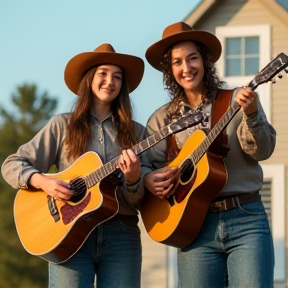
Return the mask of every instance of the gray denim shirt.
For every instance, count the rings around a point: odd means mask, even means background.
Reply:
[[[14,189],[27,189],[29,179],[35,172],[46,173],[54,163],[58,172],[65,170],[74,163],[72,161],[68,161],[67,156],[68,150],[64,140],[66,136],[67,128],[71,113],[67,113],[53,116],[50,120],[35,136],[32,140],[20,147],[16,153],[9,156],[2,165],[1,171],[4,178]],[[91,136],[89,140],[87,151],[93,151],[99,156],[103,164],[120,155],[122,150],[117,143],[115,130],[111,116],[107,117],[104,121],[100,122],[95,117],[91,116]],[[130,186],[126,185],[123,174],[122,177],[123,185],[117,188],[117,197],[119,204],[119,213],[126,215],[137,215],[140,203],[144,195],[143,176],[147,173],[151,171],[148,167],[150,165],[145,151],[139,155],[141,163],[145,163],[144,168],[142,165],[142,175],[140,181],[134,185]],[[135,121],[138,143],[148,136],[145,127]]]
[[[230,149],[227,158],[224,160],[228,176],[226,185],[218,196],[248,193],[252,193],[260,190],[263,184],[263,173],[259,161],[264,160],[270,157],[274,150],[276,142],[276,131],[268,122],[259,100],[258,101],[258,112],[256,116],[252,118],[248,118],[243,114],[241,108],[228,125],[226,130],[228,138],[228,142]],[[167,165],[167,141],[163,140],[147,151],[147,155],[155,168],[160,168]],[[165,104],[152,114],[147,123],[147,128],[149,135],[158,130],[167,123],[167,110],[168,104]],[[193,134],[193,128],[189,128],[175,135],[176,141],[179,149],[181,149],[190,135]],[[232,100],[236,94],[237,89],[235,89]]]

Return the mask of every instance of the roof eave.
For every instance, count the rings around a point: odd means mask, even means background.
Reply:
[[[271,13],[275,13],[276,14],[278,19],[281,20],[288,28],[288,22],[287,20],[288,12],[281,4],[276,1],[266,0],[262,0],[262,4],[266,6],[270,11],[274,11]]]
[[[186,17],[183,21],[192,27],[195,26],[198,21],[207,13],[211,10],[222,1],[220,0],[202,0],[190,14],[186,16]],[[288,12],[281,4],[273,0],[261,0],[262,4],[266,6],[269,10],[276,14],[279,20],[280,19],[287,27],[288,25],[287,16]]]
[[[192,10],[192,11],[183,21],[192,27],[198,22],[201,18],[205,14],[210,10],[216,5],[216,2],[221,2],[218,0],[202,0],[195,9]]]

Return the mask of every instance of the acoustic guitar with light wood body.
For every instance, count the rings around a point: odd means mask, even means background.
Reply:
[[[180,248],[186,247],[193,242],[199,233],[211,203],[223,189],[227,180],[227,175],[223,157],[209,151],[210,146],[229,123],[239,110],[240,106],[236,101],[232,100],[232,104],[216,124],[213,126],[208,135],[201,130],[197,130],[191,134],[185,143],[177,157],[167,166],[172,167],[179,167],[180,170],[179,183],[173,195],[166,199],[161,199],[149,192],[145,195],[140,212],[146,231],[153,240],[168,245]],[[266,67],[262,69],[248,85],[254,91],[258,86],[271,80],[284,69],[287,74],[288,70],[288,56],[281,52],[277,57],[272,60]],[[282,78],[281,74],[277,77]]]
[[[31,254],[39,257],[51,262],[58,263],[64,262],[74,255],[83,244],[91,232],[100,224],[110,219],[117,214],[119,207],[116,195],[116,190],[120,183],[119,179],[112,177],[112,173],[119,171],[118,165],[119,155],[107,163],[103,165],[98,155],[94,152],[87,152],[80,157],[67,169],[61,172],[53,174],[46,174],[47,176],[61,179],[69,183],[70,189],[74,191],[74,195],[67,201],[56,199],[50,196],[42,190],[28,189],[20,189],[17,193],[14,202],[14,218],[17,231],[21,242],[25,249]],[[131,148],[137,156],[138,155],[156,144],[171,134],[181,131],[188,127],[193,126],[203,121],[204,117],[200,111],[183,117],[163,128]]]

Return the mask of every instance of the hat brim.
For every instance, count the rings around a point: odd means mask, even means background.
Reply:
[[[210,33],[205,31],[191,30],[193,31],[189,31],[181,32],[177,33],[162,39],[150,46],[147,50],[145,54],[147,60],[151,66],[160,71],[161,71],[161,67],[160,63],[163,59],[164,54],[169,47],[179,42],[186,41],[196,41],[201,43],[205,45],[209,49],[213,64],[217,61],[220,57],[222,51],[222,47],[220,42],[217,37]]]
[[[67,64],[64,73],[64,80],[67,86],[71,91],[77,95],[80,84],[84,76],[90,68],[101,65],[106,64],[116,65],[121,67],[124,71],[130,93],[135,90],[140,83],[142,79],[144,72],[144,61],[140,58],[136,56],[124,54],[113,52],[85,52],[77,55],[72,58]]]

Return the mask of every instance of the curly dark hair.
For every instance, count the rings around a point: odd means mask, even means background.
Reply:
[[[169,96],[171,100],[168,110],[168,114],[171,117],[178,116],[179,112],[179,106],[181,102],[188,103],[188,101],[183,86],[179,85],[174,76],[172,70],[172,49],[175,44],[173,46],[169,47],[165,53],[163,58],[163,62],[160,63],[163,74],[163,83],[166,90],[168,90]],[[216,72],[216,69],[213,62],[211,60],[210,51],[206,46],[201,43],[195,41],[191,41],[195,44],[203,60],[204,72],[203,81],[203,85],[204,89],[203,94],[207,100],[208,99],[212,101],[215,99],[218,89],[224,86],[224,82],[220,80]]]

